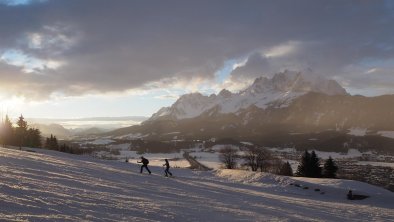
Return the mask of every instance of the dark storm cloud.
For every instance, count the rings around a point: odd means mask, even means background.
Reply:
[[[299,68],[307,67],[325,75],[341,75],[342,69],[353,64],[358,64],[368,59],[383,60],[393,58],[394,54],[393,41],[393,8],[384,1],[194,1],[135,1],[71,0],[59,1],[53,0],[17,6],[0,5],[0,55],[10,49],[17,50],[44,63],[35,73],[25,74],[20,66],[1,74],[11,80],[7,84],[12,84],[11,76],[21,76],[24,88],[12,87],[15,92],[27,95],[34,89],[37,95],[48,95],[56,91],[72,95],[85,93],[89,91],[120,91],[140,87],[146,83],[174,78],[188,78],[195,76],[211,78],[226,60],[243,58],[248,55],[252,55],[246,65],[235,70],[231,75],[246,76],[258,76],[260,68],[262,74],[274,72],[282,67]],[[271,57],[264,55],[277,46],[295,43],[292,53]],[[14,85],[20,85],[15,79]],[[54,62],[57,67],[50,67]]]

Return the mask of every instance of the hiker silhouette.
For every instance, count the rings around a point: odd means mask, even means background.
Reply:
[[[169,170],[170,167],[168,159],[165,159],[165,164],[162,165],[165,166],[166,166],[165,172],[165,176],[168,177],[168,173],[171,177],[172,175],[172,174]]]
[[[140,168],[140,173],[144,172],[143,171],[143,167],[144,168],[149,172],[150,175],[151,173],[151,172],[148,167],[149,162],[150,161],[142,156],[141,157],[141,161],[137,161],[137,163],[142,163],[141,170]]]

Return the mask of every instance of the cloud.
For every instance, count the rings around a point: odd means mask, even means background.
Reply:
[[[57,69],[65,64],[62,63],[64,62],[59,61],[38,59],[25,54],[23,52],[16,50],[8,50],[3,53],[0,57],[0,62],[19,67],[23,68],[21,70],[21,71],[27,73],[36,73],[38,74],[43,71],[45,72],[46,69]]]
[[[368,70],[364,73],[369,74],[375,73],[381,70],[378,68],[372,68]]]
[[[264,56],[259,53],[255,53],[250,56],[249,56],[244,65],[240,66],[238,66],[232,71],[231,75],[236,76],[248,76],[255,77],[263,75],[268,73],[271,72],[270,62],[270,58],[268,58]]]
[[[265,57],[278,57],[287,56],[292,53],[296,51],[298,47],[299,43],[300,42],[290,41],[289,42],[276,46],[275,46],[268,50],[265,50],[262,52]]]
[[[3,4],[9,6],[14,6],[27,5],[37,3],[45,2],[47,0],[0,0],[0,4]]]
[[[175,83],[187,88],[198,90],[205,85],[209,86],[217,71],[229,60],[239,61],[246,57],[246,61],[235,66],[231,76],[233,80],[246,80],[261,75],[270,75],[278,70],[289,68],[296,69],[312,68],[316,73],[333,77],[339,75],[355,86],[360,80],[357,75],[344,72],[349,65],[359,65],[371,59],[376,60],[386,60],[394,57],[392,21],[394,11],[383,1],[360,2],[356,1],[246,1],[134,1],[120,0],[112,3],[102,0],[66,0],[62,1],[41,1],[20,5],[0,4],[0,22],[1,26],[0,55],[12,51],[25,55],[33,65],[23,59],[0,60],[0,75],[8,80],[0,84],[12,93],[22,95],[31,99],[47,98],[53,95],[82,95],[88,93],[124,92],[128,90],[155,87],[173,87]]]

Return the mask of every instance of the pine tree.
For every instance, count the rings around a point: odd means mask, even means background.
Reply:
[[[287,160],[286,164],[285,162],[280,169],[279,173],[280,175],[289,176],[293,176],[293,172],[290,164]]]
[[[323,171],[323,176],[327,178],[336,178],[336,173],[338,169],[338,168],[333,159],[332,159],[330,155],[329,158],[325,161]]]
[[[50,138],[46,138],[46,141],[45,148],[55,150],[59,150],[59,147],[56,136],[54,136],[51,134]]]
[[[306,150],[303,155],[301,159],[301,161],[298,167],[296,175],[298,176],[307,177],[312,177],[317,178],[321,177],[322,168],[321,170],[319,159],[314,151],[311,152],[313,153],[310,153]]]
[[[306,149],[303,155],[302,155],[300,164],[298,166],[296,174],[298,176],[304,177],[308,177],[309,175],[308,169],[309,169],[310,156],[311,156],[309,152]]]
[[[50,149],[50,138],[47,137],[46,139],[45,148]],[[52,136],[52,135],[51,134],[51,136]]]
[[[310,158],[309,167],[310,172],[310,176],[308,177],[318,178],[322,177],[322,168],[320,166],[320,161],[315,152],[316,151],[312,151]]]
[[[53,144],[53,149],[58,150],[59,147],[58,142],[56,136],[54,136],[53,139],[52,146]]]
[[[27,131],[27,135],[25,143],[26,146],[31,147],[37,147],[35,148],[41,147],[41,133],[39,129],[31,128],[30,127]]]
[[[17,127],[15,133],[16,131],[16,136],[17,146],[18,144],[20,151],[21,149],[21,148],[24,144],[27,134],[27,130],[28,126],[26,121],[24,119],[23,115],[21,115],[18,120],[17,123]]]
[[[5,148],[4,135],[4,119],[2,119],[0,127],[0,144],[4,146]]]
[[[14,140],[14,129],[12,125],[12,123],[9,118],[8,115],[6,115],[4,121],[2,122],[0,127],[1,131],[0,138],[1,138],[1,142],[3,146],[10,145],[11,145]]]

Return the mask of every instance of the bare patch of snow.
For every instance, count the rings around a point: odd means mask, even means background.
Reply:
[[[250,146],[253,146],[254,144],[250,142],[239,142],[242,144]]]
[[[97,140],[87,142],[85,143],[96,145],[107,145],[115,142],[114,140],[108,139],[95,139]]]
[[[377,134],[382,136],[384,137],[393,138],[394,140],[394,131],[378,131]]]
[[[277,152],[293,153],[295,153],[298,151],[294,148],[268,148],[269,150]]]
[[[387,162],[383,162],[367,161],[357,161],[356,163],[360,165],[369,165],[374,166],[389,167],[394,168],[394,163]]]
[[[335,159],[353,158],[360,157],[362,156],[362,154],[359,150],[355,149],[349,149],[347,153],[330,152],[320,151],[315,150],[315,152],[318,156],[320,158],[324,159],[328,159],[329,157],[330,156]]]
[[[116,139],[139,139],[149,136],[147,135],[143,135],[140,133],[133,133],[124,135],[120,136],[114,138]]]
[[[219,159],[219,154],[216,152],[211,153],[209,152],[194,152],[189,154],[192,156],[197,158],[196,159],[196,160],[209,168],[214,169],[219,169],[221,166],[222,165]]]
[[[367,132],[368,129],[366,128],[359,128],[355,127],[357,128],[350,128],[348,133],[346,134],[357,136],[365,136]]]

